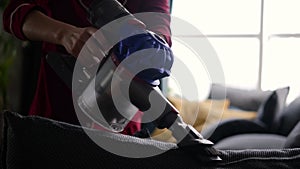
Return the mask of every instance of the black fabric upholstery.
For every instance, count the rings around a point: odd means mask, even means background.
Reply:
[[[123,143],[130,146],[141,146],[146,150],[153,149],[162,150],[171,148],[170,150],[160,155],[146,158],[129,158],[123,157],[110,153],[99,147],[92,141],[89,138],[79,126],[75,126],[47,119],[36,117],[24,117],[15,113],[5,112],[5,135],[2,154],[1,164],[4,169],[52,169],[56,168],[73,169],[85,169],[89,168],[114,169],[120,168],[124,169],[128,168],[130,169],[139,168],[143,169],[166,168],[187,168],[191,169],[210,168],[266,168],[300,168],[300,149],[270,150],[261,151],[255,150],[231,151],[220,151],[220,156],[224,161],[212,164],[206,163],[202,163],[193,156],[189,156],[181,149],[177,148],[177,146],[171,143],[164,143],[152,140],[143,139],[100,131],[92,130],[100,137],[109,140],[117,145]]]
[[[299,158],[300,154],[299,149],[278,149],[276,150],[231,150],[221,151],[222,153],[222,158],[225,162],[225,168],[229,168],[236,169],[234,168],[244,169],[248,168],[255,169],[263,169],[261,168],[268,169],[272,169],[270,168],[277,169],[297,169],[300,167],[300,163]]]

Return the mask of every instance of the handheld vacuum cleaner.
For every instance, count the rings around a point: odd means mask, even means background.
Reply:
[[[159,129],[168,128],[176,139],[178,147],[188,151],[192,155],[198,157],[200,161],[212,162],[221,160],[218,155],[218,151],[213,148],[213,143],[203,138],[202,135],[191,126],[185,123],[180,116],[178,111],[163,95],[158,86],[160,79],[169,75],[174,59],[173,54],[170,48],[163,38],[153,32],[146,30],[145,25],[130,13],[116,0],[79,0],[81,4],[85,7],[89,15],[89,20],[94,27],[100,28],[113,21],[125,17],[118,22],[120,25],[119,33],[111,32],[108,30],[104,34],[108,40],[112,38],[119,38],[119,41],[111,48],[106,56],[101,62],[97,70],[96,76],[91,80],[84,91],[80,96],[78,100],[78,104],[82,111],[95,122],[107,130],[114,132],[121,132],[138,110],[144,112],[145,119],[150,119]],[[100,109],[101,115],[97,113]],[[91,97],[95,93],[95,97]]]

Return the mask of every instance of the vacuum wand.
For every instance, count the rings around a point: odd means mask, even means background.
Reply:
[[[142,111],[148,111],[150,108],[152,111],[144,114],[144,119],[151,119],[156,118],[153,122],[157,128],[161,129],[168,128],[172,133],[172,134],[177,141],[177,145],[187,151],[189,155],[196,156],[199,160],[207,162],[216,161],[220,161],[219,153],[213,148],[213,144],[211,141],[204,139],[202,135],[194,128],[192,126],[185,123],[180,115],[178,110],[164,97],[162,93],[157,86],[152,86],[145,83],[137,80],[133,80],[130,85],[130,91],[129,89],[130,97],[130,101],[137,107]],[[155,104],[160,104],[160,106],[154,105],[149,102],[150,99]],[[159,109],[163,106],[163,110]]]

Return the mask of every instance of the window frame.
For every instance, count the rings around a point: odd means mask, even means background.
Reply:
[[[235,38],[254,38],[258,40],[259,42],[259,47],[258,52],[259,50],[258,61],[258,69],[257,82],[256,89],[261,90],[262,90],[262,84],[263,78],[262,80],[263,68],[264,50],[267,45],[263,45],[269,43],[267,42],[273,38],[300,38],[300,33],[288,33],[278,34],[265,32],[265,1],[267,0],[260,0],[260,9],[259,32],[256,34],[250,34],[252,33],[246,34],[214,34],[194,35],[178,35],[178,38],[184,37],[203,38],[228,38],[226,39]],[[170,0],[170,6],[174,8],[173,1],[173,0]]]

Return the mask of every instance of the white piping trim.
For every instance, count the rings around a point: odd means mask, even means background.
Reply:
[[[24,3],[22,4],[21,4],[11,13],[10,18],[10,30],[13,35],[16,36],[14,32],[13,31],[12,26],[12,22],[13,16],[17,11],[18,9],[26,5],[31,5],[28,3]]]

